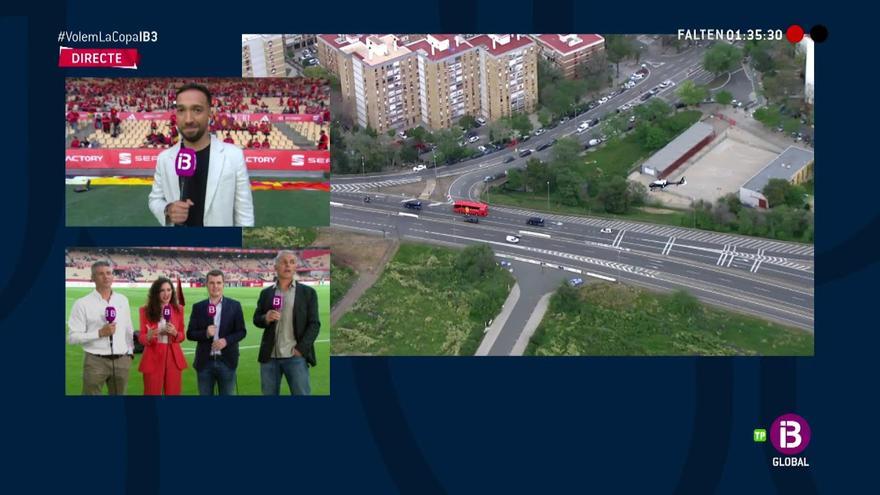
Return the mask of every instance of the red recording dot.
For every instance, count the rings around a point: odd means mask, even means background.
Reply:
[[[797,25],[791,25],[786,32],[787,39],[792,43],[799,43],[803,39],[804,35],[804,29]]]

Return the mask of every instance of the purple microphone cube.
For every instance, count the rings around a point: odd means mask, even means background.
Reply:
[[[209,303],[208,308],[208,315],[213,318],[216,314],[216,305],[212,304]]]
[[[105,319],[108,323],[112,323],[115,321],[116,317],[116,311],[115,307],[109,306],[105,308]]]
[[[196,170],[196,153],[194,150],[187,148],[181,148],[175,159],[175,170],[178,176],[187,177],[193,176]]]
[[[272,309],[278,312],[281,308],[283,303],[283,296],[279,295],[274,295],[272,301]]]
[[[163,308],[162,312],[163,316],[166,322],[170,321],[171,315],[171,308],[169,305],[165,305]]]

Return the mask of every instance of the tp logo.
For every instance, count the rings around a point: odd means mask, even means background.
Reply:
[[[196,154],[194,150],[187,148],[182,148],[177,155],[175,161],[175,169],[178,176],[190,177],[194,175],[196,168]]]
[[[784,455],[796,455],[802,452],[809,444],[811,437],[811,430],[809,425],[805,419],[795,414],[790,413],[777,417],[772,424],[770,430],[770,439],[772,444],[777,451]]]
[[[274,295],[272,301],[272,306],[273,310],[278,311],[282,306],[282,302],[283,300],[282,296],[276,295]]]

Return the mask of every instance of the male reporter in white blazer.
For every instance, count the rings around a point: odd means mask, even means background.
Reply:
[[[178,225],[195,227],[206,226],[233,226],[254,227],[253,201],[249,178],[243,152],[237,147],[215,138],[208,132],[211,115],[211,95],[208,88],[190,82],[177,90],[176,103],[177,121],[181,142],[159,154],[151,192],[149,196],[149,208],[162,226]],[[196,173],[185,181],[186,198],[182,200],[180,179],[175,170],[175,161],[182,145],[196,153]]]

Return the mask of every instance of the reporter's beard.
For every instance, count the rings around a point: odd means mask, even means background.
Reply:
[[[193,136],[189,136],[186,132],[194,130],[192,129],[179,129],[179,133],[183,141],[190,145],[197,143],[205,135],[206,129],[199,128],[193,129],[197,132]]]

